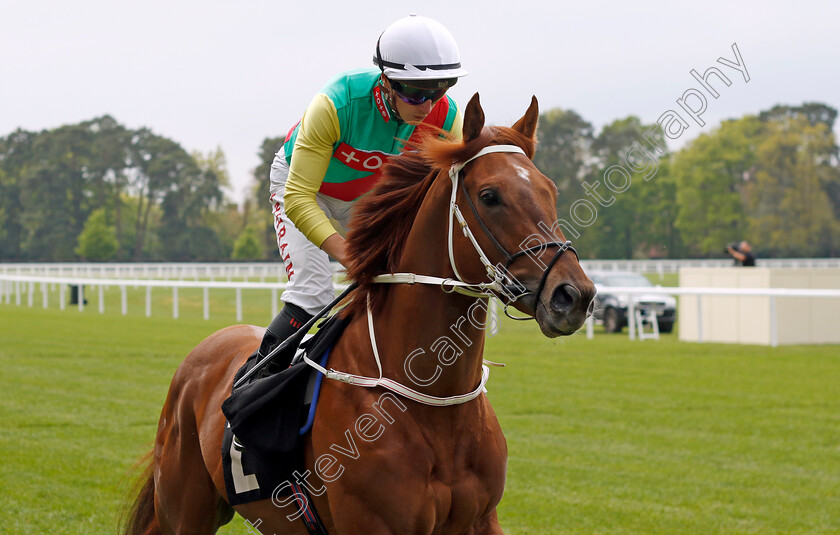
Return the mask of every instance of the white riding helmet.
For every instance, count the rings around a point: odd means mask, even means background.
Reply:
[[[459,50],[453,36],[441,23],[426,17],[412,14],[391,24],[384,30],[377,42],[376,50],[373,60],[388,79],[408,81],[456,79],[469,73],[461,67]],[[453,80],[446,85],[455,85]]]

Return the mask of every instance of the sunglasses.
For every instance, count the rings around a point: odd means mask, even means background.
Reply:
[[[426,89],[408,86],[396,81],[392,81],[391,84],[397,96],[403,101],[410,105],[419,105],[429,101],[434,102],[441,99],[445,94],[448,88],[436,89]]]

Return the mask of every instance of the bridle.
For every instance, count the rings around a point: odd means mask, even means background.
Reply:
[[[448,232],[448,251],[450,263],[456,279],[406,273],[395,273],[376,276],[373,280],[378,283],[394,283],[439,285],[444,292],[450,293],[454,292],[475,297],[505,297],[505,314],[514,319],[533,319],[532,317],[518,318],[508,313],[508,307],[531,292],[507,273],[508,268],[517,258],[554,245],[559,249],[544,271],[536,292],[537,299],[543,290],[549,272],[565,251],[570,250],[577,254],[570,241],[551,241],[510,254],[495,237],[480,217],[461,180],[460,186],[475,217],[484,232],[504,256],[506,262],[504,266],[493,265],[479,244],[456,203],[460,174],[464,167],[474,159],[487,154],[504,152],[525,154],[521,148],[511,145],[492,145],[484,148],[472,157],[463,162],[455,164],[448,171],[452,182],[452,193],[450,201]],[[454,396],[438,397],[422,393],[384,376],[374,329],[369,293],[367,299],[367,323],[374,358],[378,371],[378,377],[362,376],[323,367],[304,354],[303,360],[327,378],[366,388],[381,387],[423,404],[439,407],[465,403],[474,399],[484,392],[489,376],[489,369],[486,364],[482,364],[482,375],[477,387],[469,393]],[[468,283],[463,280],[455,263],[453,241],[455,219],[475,249],[492,282],[486,283]]]
[[[496,238],[481,218],[465,187],[460,175],[465,166],[481,156],[494,153],[525,153],[520,147],[513,145],[492,145],[482,149],[469,159],[452,165],[449,170],[449,176],[452,182],[448,228],[448,256],[456,279],[426,276],[409,273],[399,273],[379,275],[374,278],[374,282],[383,283],[431,284],[438,285],[447,293],[453,292],[476,297],[497,297],[505,304],[505,314],[512,319],[523,320],[535,319],[531,316],[522,318],[513,315],[508,311],[509,307],[525,296],[533,293],[537,299],[542,293],[550,271],[565,251],[570,250],[578,256],[570,241],[549,241],[511,254]],[[461,276],[456,266],[453,242],[455,218],[464,234],[473,246],[492,283],[467,283]],[[508,269],[518,258],[543,250],[551,246],[559,247],[557,252],[544,270],[536,290],[532,292],[510,275]],[[476,220],[486,236],[502,254],[506,263],[493,265],[476,239],[456,201],[459,184],[465,198]]]

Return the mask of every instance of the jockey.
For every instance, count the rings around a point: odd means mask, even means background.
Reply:
[[[268,326],[259,351],[263,357],[334,299],[334,291],[329,256],[345,266],[345,237],[354,202],[371,189],[379,179],[383,165],[389,158],[405,149],[404,140],[416,141],[423,132],[442,130],[460,139],[463,119],[461,110],[445,92],[468,72],[461,68],[459,50],[451,33],[440,22],[412,14],[389,25],[377,40],[373,61],[377,67],[344,72],[331,79],[313,99],[300,122],[291,129],[282,148],[277,153],[270,170],[270,195],[279,250],[289,279],[288,285],[281,298],[285,306]]]

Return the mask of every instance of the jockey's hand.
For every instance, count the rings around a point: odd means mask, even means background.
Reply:
[[[321,249],[330,255],[334,259],[339,262],[342,266],[347,267],[346,252],[346,241],[339,233],[334,233],[325,240],[321,245]]]

